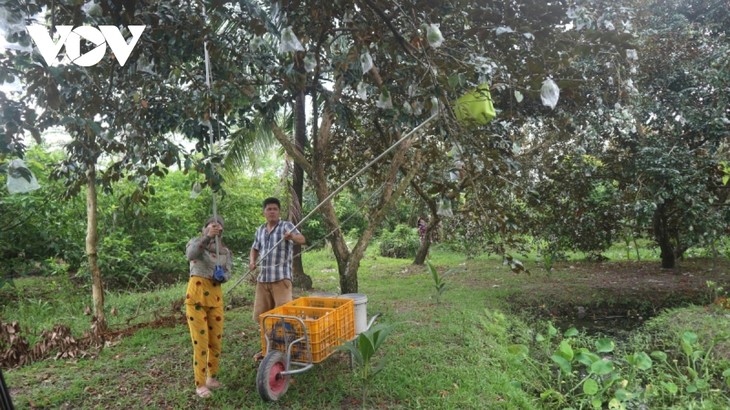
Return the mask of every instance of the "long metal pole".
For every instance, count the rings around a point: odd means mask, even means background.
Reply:
[[[355,179],[393,150],[399,145],[410,137],[425,125],[438,116],[438,112],[432,115],[410,131],[375,158],[368,163],[335,190],[323,200],[311,211],[295,225],[295,229],[300,226],[326,203],[338,194]],[[228,289],[227,294],[231,292],[236,287],[251,273],[256,269],[250,270],[240,278]],[[259,257],[259,261],[264,260],[284,239],[282,238],[263,255]]]

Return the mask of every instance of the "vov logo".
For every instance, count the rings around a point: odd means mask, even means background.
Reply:
[[[128,27],[132,37],[129,43],[123,37],[118,27],[109,25],[104,25],[96,27],[90,26],[81,26],[75,27],[68,25],[56,26],[59,39],[54,43],[46,27],[39,25],[26,26],[31,37],[37,46],[41,55],[49,66],[54,63],[62,47],[66,46],[66,55],[73,64],[85,67],[93,66],[102,60],[106,52],[106,44],[111,49],[119,64],[123,67],[141,36],[146,26],[142,25],[134,25]],[[81,55],[81,38],[97,46]]]

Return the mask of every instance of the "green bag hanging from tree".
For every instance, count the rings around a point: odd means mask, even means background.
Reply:
[[[497,116],[493,104],[488,83],[483,83],[473,90],[456,100],[454,106],[454,110],[458,121],[464,125],[470,125],[477,124],[484,125],[488,123]]]

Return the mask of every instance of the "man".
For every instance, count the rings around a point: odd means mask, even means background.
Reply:
[[[251,271],[256,269],[258,257],[262,257],[259,266],[260,270],[257,280],[253,316],[254,321],[258,322],[259,315],[292,300],[292,270],[293,244],[303,245],[306,241],[305,237],[301,234],[291,222],[280,220],[280,202],[277,198],[271,197],[264,200],[263,205],[263,212],[266,222],[257,229],[250,253],[250,262],[249,267]]]

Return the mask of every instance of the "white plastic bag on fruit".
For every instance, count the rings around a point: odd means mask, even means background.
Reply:
[[[438,98],[436,96],[432,96],[430,102],[431,100],[431,115],[437,115],[439,112],[440,106]]]
[[[314,56],[310,53],[309,53],[305,56],[304,61],[304,67],[306,72],[313,72],[316,67],[316,60]]]
[[[439,28],[439,24],[429,24],[427,28],[427,40],[432,48],[437,48],[441,46],[444,40]]]
[[[291,26],[282,30],[281,39],[279,49],[279,53],[284,53],[292,51],[304,51],[304,48],[294,33]]]
[[[553,110],[558,103],[560,91],[558,85],[551,79],[549,78],[543,82],[541,90],[541,99],[543,105],[548,106]]]
[[[438,205],[437,213],[439,216],[446,217],[453,217],[454,215],[452,210],[451,201],[447,199],[442,198],[439,202],[439,207]]]
[[[364,82],[360,82],[357,87],[357,96],[362,100],[366,100],[367,98],[367,86]]]
[[[392,100],[389,91],[384,89],[382,91],[376,104],[377,107],[383,109],[392,109],[393,107]]]
[[[196,181],[191,187],[190,198],[193,199],[197,198],[201,193],[202,191],[202,187],[200,183]]]
[[[373,61],[371,56],[369,52],[366,51],[366,52],[360,55],[360,61],[362,69],[362,73],[364,74],[371,70],[373,67]]]
[[[40,186],[36,178],[33,174],[30,169],[29,170],[22,159],[13,159],[7,167],[7,173],[8,175],[6,184],[9,194],[26,193],[39,189]]]

